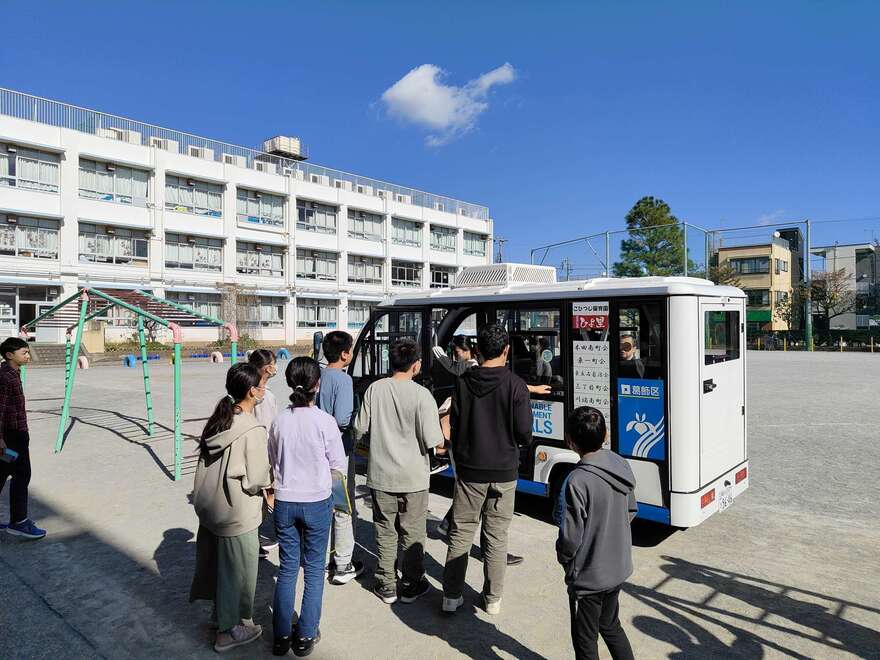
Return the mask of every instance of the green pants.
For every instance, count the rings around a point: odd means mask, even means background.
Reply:
[[[468,559],[475,532],[482,518],[483,562],[484,577],[483,594],[488,602],[495,602],[501,599],[507,560],[508,531],[514,510],[516,482],[478,483],[456,480],[453,498],[452,519],[449,528],[449,543],[443,581],[444,596],[451,598],[461,597],[465,581]]]
[[[372,490],[372,510],[378,559],[375,577],[378,584],[387,589],[395,589],[397,582],[395,568],[398,552],[398,545],[402,546],[403,554],[401,567],[404,583],[416,583],[424,577],[424,551],[427,537],[426,528],[428,496],[428,490],[406,493],[394,493]]]
[[[196,553],[196,568],[190,594],[190,602],[201,599],[214,601],[216,606],[218,629],[225,632],[243,621],[252,620],[259,559],[259,543],[257,530],[233,537],[218,537],[201,525],[198,531]]]

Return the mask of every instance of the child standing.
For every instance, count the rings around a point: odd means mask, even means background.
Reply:
[[[334,417],[341,433],[347,463],[346,478],[352,514],[334,510],[332,542],[331,584],[343,585],[360,575],[364,569],[363,562],[352,560],[355,544],[354,530],[356,522],[355,497],[355,478],[354,461],[351,455],[353,447],[351,432],[353,408],[353,379],[343,370],[350,364],[352,357],[353,338],[347,332],[333,331],[325,336],[322,343],[323,353],[328,363],[321,373],[321,384],[318,400],[319,408]]]
[[[293,646],[294,654],[299,657],[309,655],[320,640],[319,623],[321,614],[324,576],[324,565],[332,516],[332,470],[345,473],[345,457],[340,433],[335,419],[315,406],[320,384],[320,368],[316,361],[308,357],[297,357],[290,361],[285,374],[287,382],[293,391],[290,397],[291,405],[279,414],[270,430],[269,451],[275,478],[275,526],[280,545],[280,564],[273,602],[274,655],[283,656]],[[302,556],[304,584],[300,614],[296,627],[292,629],[296,583]]]
[[[614,659],[633,659],[633,650],[619,620],[618,596],[622,585],[632,572],[632,544],[630,522],[635,517],[637,506],[634,494],[635,478],[627,461],[609,450],[601,448],[606,436],[606,424],[603,414],[595,408],[584,406],[574,410],[567,420],[566,443],[582,457],[564,483],[560,497],[560,531],[556,546],[558,560],[564,568],[570,603],[572,640],[577,660],[598,659],[597,635],[601,634]]]
[[[254,641],[261,636],[262,627],[251,623],[258,567],[258,528],[262,518],[262,490],[270,485],[266,430],[252,413],[263,396],[262,379],[257,369],[250,364],[239,363],[228,370],[226,380],[226,396],[218,402],[202,433],[193,494],[193,504],[199,519],[196,554],[196,568],[190,595],[190,602],[199,599],[215,600],[218,628],[214,648],[220,653]]]
[[[275,355],[268,349],[261,348],[251,351],[247,362],[257,368],[262,378],[262,385],[265,389],[263,399],[255,408],[254,413],[259,423],[269,430],[277,414],[277,406],[275,394],[268,388],[268,381],[276,375],[277,371]],[[275,533],[273,513],[274,507],[274,495],[271,489],[267,489],[264,493],[264,510],[263,521],[259,529],[260,548],[259,553],[260,560],[268,558],[270,551],[279,544]]]
[[[438,409],[431,392],[412,380],[421,370],[420,348],[410,337],[393,341],[389,349],[389,360],[393,376],[375,381],[367,390],[354,425],[355,441],[370,433],[367,485],[371,490],[373,518],[378,558],[374,592],[384,603],[391,604],[398,600],[396,566],[399,545],[403,547],[401,602],[411,603],[429,591],[429,585],[424,576],[424,551],[427,535],[426,528],[429,481],[429,451],[444,442],[439,420]]]

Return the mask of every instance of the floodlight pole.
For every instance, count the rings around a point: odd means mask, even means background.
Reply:
[[[174,397],[174,478],[177,482],[181,477],[181,465],[182,459],[181,455],[182,435],[181,425],[182,421],[181,416],[181,391],[180,382],[181,344],[179,340],[179,328],[175,325],[174,329],[175,339],[174,346],[173,375]]]
[[[812,306],[812,286],[811,263],[811,222],[808,218],[805,222],[806,229],[805,233],[806,247],[806,251],[805,280],[806,280],[805,311],[806,316],[805,323],[805,342],[807,351],[813,351],[813,329]]]
[[[688,226],[686,222],[682,222],[683,232],[683,237],[684,259],[683,269],[685,278],[688,276],[688,245],[687,228]]]
[[[140,347],[143,375],[146,406],[147,418],[147,435],[153,437],[153,409],[151,397],[151,392],[149,371],[147,350],[143,317],[138,315],[137,321],[138,335]]]
[[[65,429],[69,416],[69,411],[71,395],[75,377],[77,363],[81,346],[85,319],[89,301],[88,291],[84,290],[81,293],[81,300],[77,333],[71,357],[66,381],[65,392],[61,416],[54,451],[56,453],[60,452],[62,448]]]
[[[605,235],[605,262],[606,270],[605,277],[611,277],[610,246],[610,232],[606,230]]]

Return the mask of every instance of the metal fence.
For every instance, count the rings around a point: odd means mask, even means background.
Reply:
[[[279,175],[290,176],[300,180],[336,188],[342,188],[369,195],[482,220],[490,219],[487,206],[470,203],[408,187],[267,153],[263,151],[198,136],[19,92],[0,87],[0,114],[134,144],[154,147],[169,151]],[[302,157],[308,157],[308,148],[301,144],[300,148]]]

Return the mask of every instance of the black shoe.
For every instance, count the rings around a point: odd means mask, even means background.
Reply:
[[[373,589],[373,593],[381,599],[385,603],[390,605],[396,602],[397,598],[397,593],[395,588],[386,588],[377,583]]]
[[[404,582],[402,586],[400,599],[402,603],[412,603],[430,590],[430,586],[426,579],[423,578],[418,581],[413,583],[408,583]]]
[[[318,631],[315,637],[311,638],[297,637],[293,643],[293,651],[295,656],[300,657],[308,656],[313,650],[315,646],[319,643],[321,638],[320,631]]]
[[[507,555],[507,566],[516,566],[521,564],[524,562],[524,558],[520,556],[509,553]],[[478,547],[474,554],[476,559],[482,562],[484,559],[482,550]]]
[[[291,636],[281,637],[275,636],[273,644],[273,655],[278,656],[285,656],[291,647]]]

